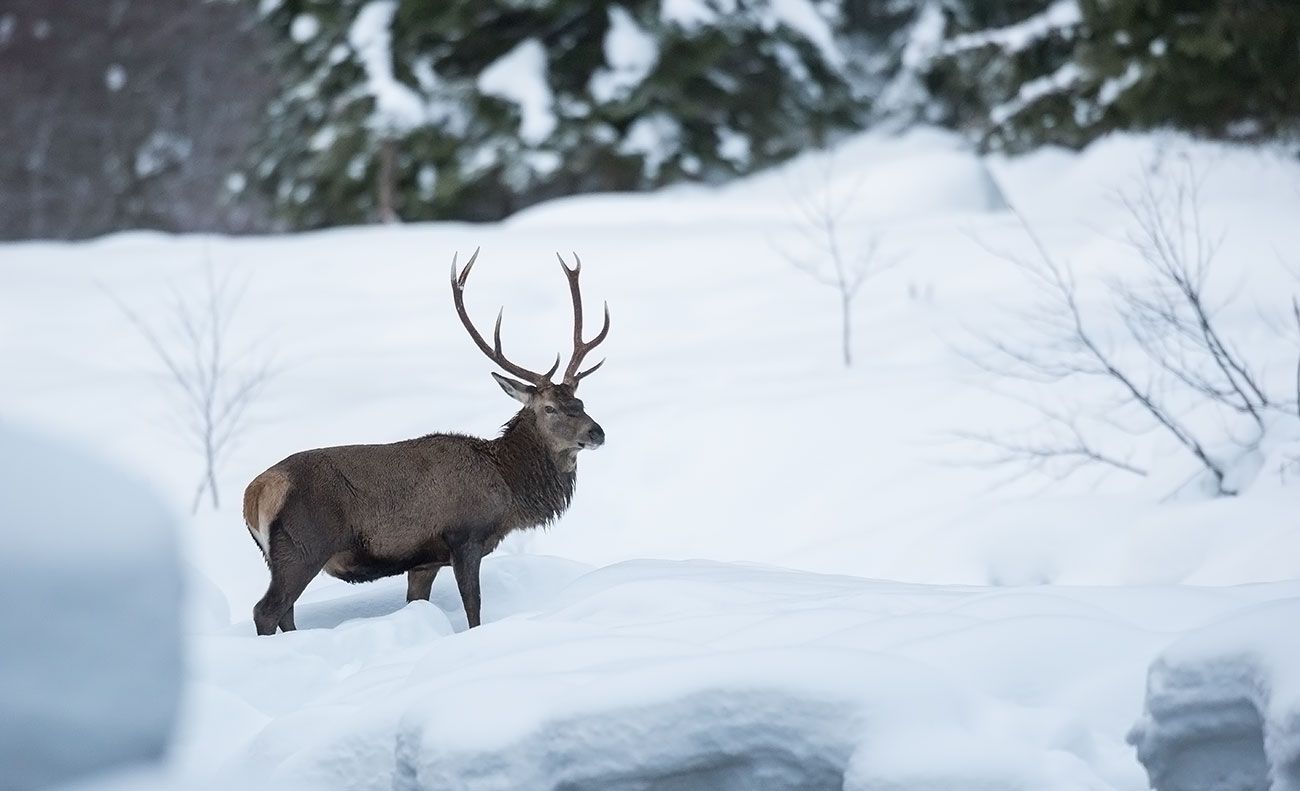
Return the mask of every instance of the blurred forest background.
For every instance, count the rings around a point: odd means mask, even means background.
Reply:
[[[716,183],[762,168],[861,128],[927,123],[959,130],[982,150],[1024,151],[1046,144],[1079,147],[1112,130],[1174,128],[1217,138],[1295,142],[1300,112],[1300,3],[1288,0],[407,0],[2,0],[0,15],[0,238],[80,238],[128,228],[246,233],[398,220],[495,219],[549,197],[598,190],[641,190],[681,181]]]

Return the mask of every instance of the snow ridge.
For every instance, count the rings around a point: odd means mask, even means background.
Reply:
[[[1300,598],[1262,605],[1189,634],[1170,646],[1150,667],[1144,714],[1127,735],[1149,775],[1152,786],[1160,791],[1218,791],[1268,788],[1272,791],[1300,791],[1300,639],[1294,626],[1300,622]]]

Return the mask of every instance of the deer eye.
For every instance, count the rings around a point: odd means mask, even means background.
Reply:
[[[557,410],[553,406],[549,405],[545,405],[544,410],[547,414],[555,414]]]

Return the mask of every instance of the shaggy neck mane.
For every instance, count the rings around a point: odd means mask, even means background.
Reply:
[[[541,525],[551,522],[568,508],[574,491],[576,479],[575,472],[563,470],[560,461],[550,449],[537,426],[534,414],[526,408],[519,412],[504,426],[501,436],[492,441],[498,467],[513,493],[519,518],[530,525]]]

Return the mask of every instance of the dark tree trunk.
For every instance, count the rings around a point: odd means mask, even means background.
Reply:
[[[390,137],[386,137],[381,141],[379,155],[379,165],[377,179],[377,197],[379,218],[380,222],[387,223],[401,222],[396,210],[396,141]]]

